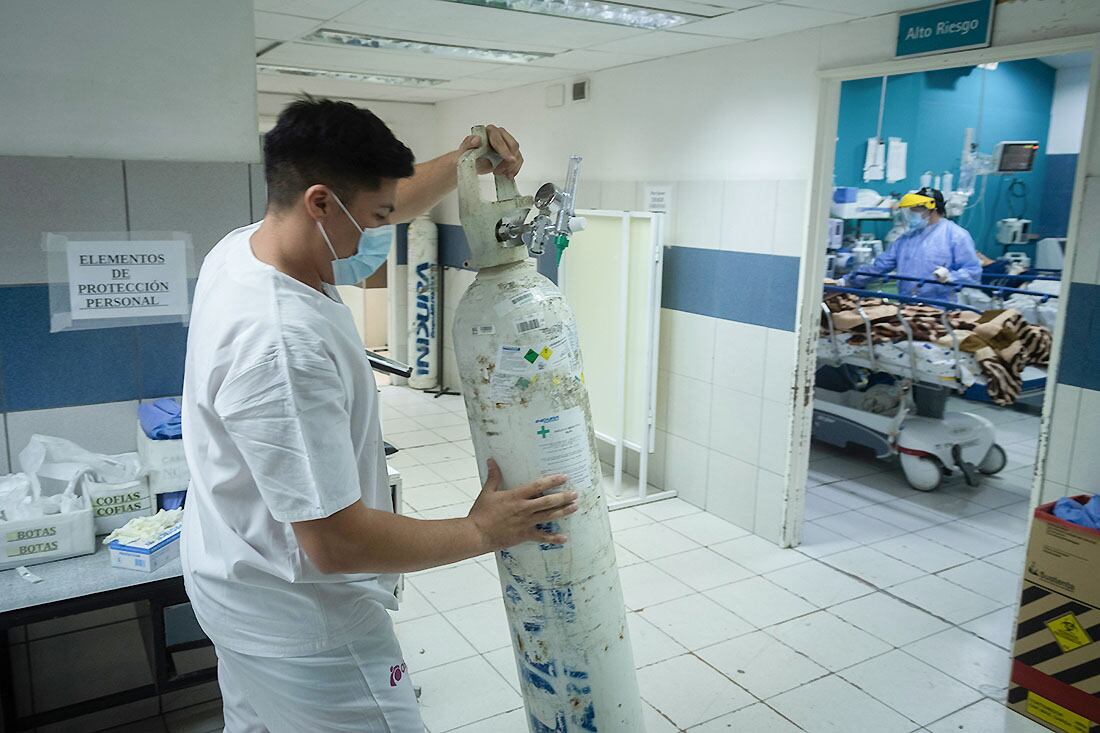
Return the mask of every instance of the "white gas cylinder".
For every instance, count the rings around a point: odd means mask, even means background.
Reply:
[[[408,358],[413,370],[408,382],[409,387],[424,390],[437,388],[439,379],[438,300],[439,263],[438,258],[438,231],[436,225],[425,215],[413,220],[408,229],[407,285],[408,337]]]
[[[602,481],[574,316],[558,288],[526,260],[481,270],[457,307],[454,328],[456,357],[479,467],[491,457],[499,463],[506,486],[518,486],[549,474],[563,473],[571,478],[565,488],[579,491],[579,512],[557,523],[570,540],[563,546],[528,543],[498,553],[498,565],[531,731],[608,731],[628,733],[643,731],[636,679]]]
[[[548,532],[561,532],[569,538],[565,545],[528,543],[497,552],[498,567],[530,733],[641,733],[645,728],[587,392],[575,318],[559,289],[536,270],[523,245],[500,240],[501,223],[522,224],[533,199],[519,196],[512,181],[497,178],[498,202],[482,202],[473,163],[483,150],[465,155],[459,170],[460,213],[471,251],[471,263],[480,270],[458,305],[453,330],[454,348],[477,459],[484,481],[489,457],[501,466],[503,491],[554,473],[570,477],[563,489],[578,491],[578,512],[546,527]]]

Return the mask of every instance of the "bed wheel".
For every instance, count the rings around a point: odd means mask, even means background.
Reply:
[[[901,465],[907,481],[913,488],[922,491],[932,491],[939,487],[943,477],[942,469],[938,461],[931,458],[906,454],[901,454],[900,459]]]
[[[988,475],[993,475],[998,473],[1004,469],[1007,463],[1007,457],[1003,448],[997,444],[993,444],[988,452],[979,465],[978,470],[982,473]]]

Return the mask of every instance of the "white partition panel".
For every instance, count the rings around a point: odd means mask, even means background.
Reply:
[[[654,491],[648,481],[648,459],[655,446],[656,389],[662,255],[662,215],[640,212],[606,211],[580,211],[587,220],[586,230],[574,235],[559,265],[558,282],[576,315],[595,432],[600,443],[613,449],[609,490],[609,505],[623,506],[675,495],[671,492]],[[624,476],[625,451],[635,451],[639,456],[637,476]]]

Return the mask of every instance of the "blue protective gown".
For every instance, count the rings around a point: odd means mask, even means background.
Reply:
[[[933,272],[939,267],[945,267],[950,273],[949,282],[980,282],[982,269],[972,237],[964,228],[945,218],[937,223],[916,231],[907,232],[896,240],[869,265],[862,266],[858,271],[862,273],[886,274],[892,272],[903,276],[935,279]],[[957,293],[950,285],[926,284],[904,281],[898,281],[898,292],[903,295],[953,302],[957,302]],[[860,288],[872,277],[852,275],[845,279],[850,287]]]

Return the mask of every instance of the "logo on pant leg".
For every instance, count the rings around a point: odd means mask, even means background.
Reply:
[[[400,664],[391,666],[390,671],[390,686],[395,687],[403,678],[407,676],[407,665],[403,662]]]

